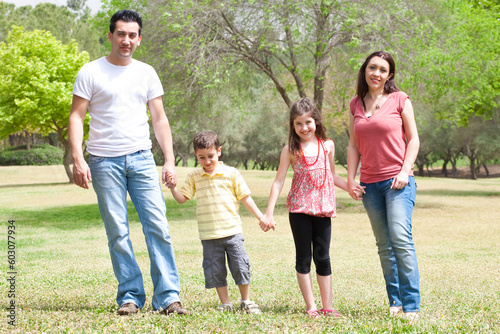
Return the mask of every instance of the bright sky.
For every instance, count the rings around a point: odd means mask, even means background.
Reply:
[[[23,6],[30,5],[34,7],[35,6],[40,3],[52,3],[61,6],[66,6],[67,0],[0,0],[1,1],[14,4],[17,6]],[[90,8],[93,13],[96,13],[100,8],[101,4],[101,0],[87,0],[86,5]]]

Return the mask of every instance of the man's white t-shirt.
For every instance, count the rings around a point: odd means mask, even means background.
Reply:
[[[124,66],[117,66],[108,62],[105,56],[92,62],[85,64],[78,73],[73,90],[73,94],[90,101],[88,107],[91,118],[87,151],[93,155],[105,157],[115,157],[134,153],[140,150],[146,150],[151,148],[151,144],[147,110],[148,101],[163,95],[163,88],[156,72],[150,65],[133,59],[131,64]]]

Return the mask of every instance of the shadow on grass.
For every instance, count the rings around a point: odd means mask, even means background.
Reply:
[[[41,187],[52,186],[65,185],[72,184],[69,182],[56,182],[52,183],[39,183],[19,184],[12,184],[0,185],[0,189],[9,188],[14,188],[33,187]]]
[[[473,190],[475,191],[465,190],[435,189],[433,190],[417,190],[417,198],[419,194],[420,195],[441,196],[447,197],[445,196],[460,197],[491,197],[500,196],[500,192],[496,191],[480,190]]]
[[[117,315],[118,306],[89,306],[82,302],[81,304],[69,304],[59,305],[40,303],[31,305],[31,304],[18,305],[20,306],[17,306],[27,312],[34,310],[51,312],[55,311],[76,312],[87,311],[92,313],[103,314],[109,313],[110,314],[114,314],[119,317],[118,313]]]
[[[74,230],[83,229],[96,226],[102,226],[103,224],[97,203],[81,205],[35,209],[4,209],[0,210],[0,215],[9,220],[13,219],[19,224],[26,226],[54,228],[62,230]],[[167,213],[167,217],[169,221],[173,221],[196,220],[196,200],[187,201],[185,204],[179,204],[173,199],[166,199]],[[138,215],[131,201],[127,202],[129,222],[132,224],[139,223]],[[254,198],[255,202],[262,212],[266,210],[268,198],[264,196]],[[275,214],[286,214],[286,202],[279,200],[276,206]],[[351,204],[338,203],[338,211],[349,209],[351,205],[361,205],[358,203]],[[242,205],[240,205],[240,216],[251,216],[252,214]]]
[[[117,317],[121,317],[117,313],[118,305],[100,305],[90,306],[82,302],[81,304],[73,301],[70,304],[66,301],[61,304],[48,304],[44,303],[19,305],[18,307],[27,312],[34,310],[50,312],[77,312],[86,311],[90,313],[115,315]],[[261,311],[265,314],[300,314],[304,311],[300,308],[292,308],[284,306],[276,307],[264,306],[260,306]],[[220,311],[215,310],[216,307],[213,302],[208,302],[198,306],[198,309],[192,312],[200,314],[204,314],[208,315],[214,313],[221,315]],[[141,317],[147,315],[165,316],[156,311],[153,310],[150,304],[146,304],[139,312],[137,315],[133,315],[130,317]],[[239,305],[234,305],[234,310],[223,314],[228,315],[245,314],[239,309]]]
[[[97,204],[87,204],[85,205],[80,205],[39,209],[14,209],[10,210],[6,209],[0,210],[0,215],[9,220],[15,220],[19,225],[28,226],[54,228],[64,230],[74,230],[83,229],[95,226],[102,226],[103,224],[98,206]],[[173,200],[166,200],[167,210],[167,219],[184,220],[195,218],[195,201],[190,201],[182,206]],[[139,223],[138,215],[131,201],[127,202],[128,210],[129,223]]]
[[[18,225],[26,226],[55,228],[63,230],[71,230],[89,228],[87,227],[103,225],[98,207],[96,204],[90,204],[88,205],[81,205],[61,207],[56,207],[40,209],[24,209],[2,210],[2,215],[6,215],[8,219],[14,219]]]

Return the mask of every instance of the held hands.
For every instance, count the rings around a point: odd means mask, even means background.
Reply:
[[[166,185],[169,189],[172,189],[176,187],[177,183],[177,176],[175,168],[165,164],[162,169],[162,183]]]
[[[275,230],[276,224],[274,221],[273,217],[266,214],[262,216],[259,222],[259,225],[264,232],[266,232],[270,230],[271,229]]]
[[[175,176],[171,173],[168,172],[164,175],[166,175],[166,179],[165,182],[163,182],[167,188],[172,189],[176,187],[176,183],[175,185],[172,181],[173,180]]]
[[[354,181],[349,181],[347,182],[348,186],[348,192],[351,197],[355,200],[362,200],[363,196],[364,193],[365,195],[365,189],[366,187],[359,185],[360,184]]]

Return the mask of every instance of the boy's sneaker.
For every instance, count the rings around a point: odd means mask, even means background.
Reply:
[[[222,304],[217,307],[217,311],[218,311],[227,312],[225,311],[229,312],[233,310],[232,308],[232,304],[230,303],[226,304]]]
[[[254,302],[249,300],[247,301],[242,301],[240,305],[241,310],[248,314],[260,314],[262,313],[258,305]]]

